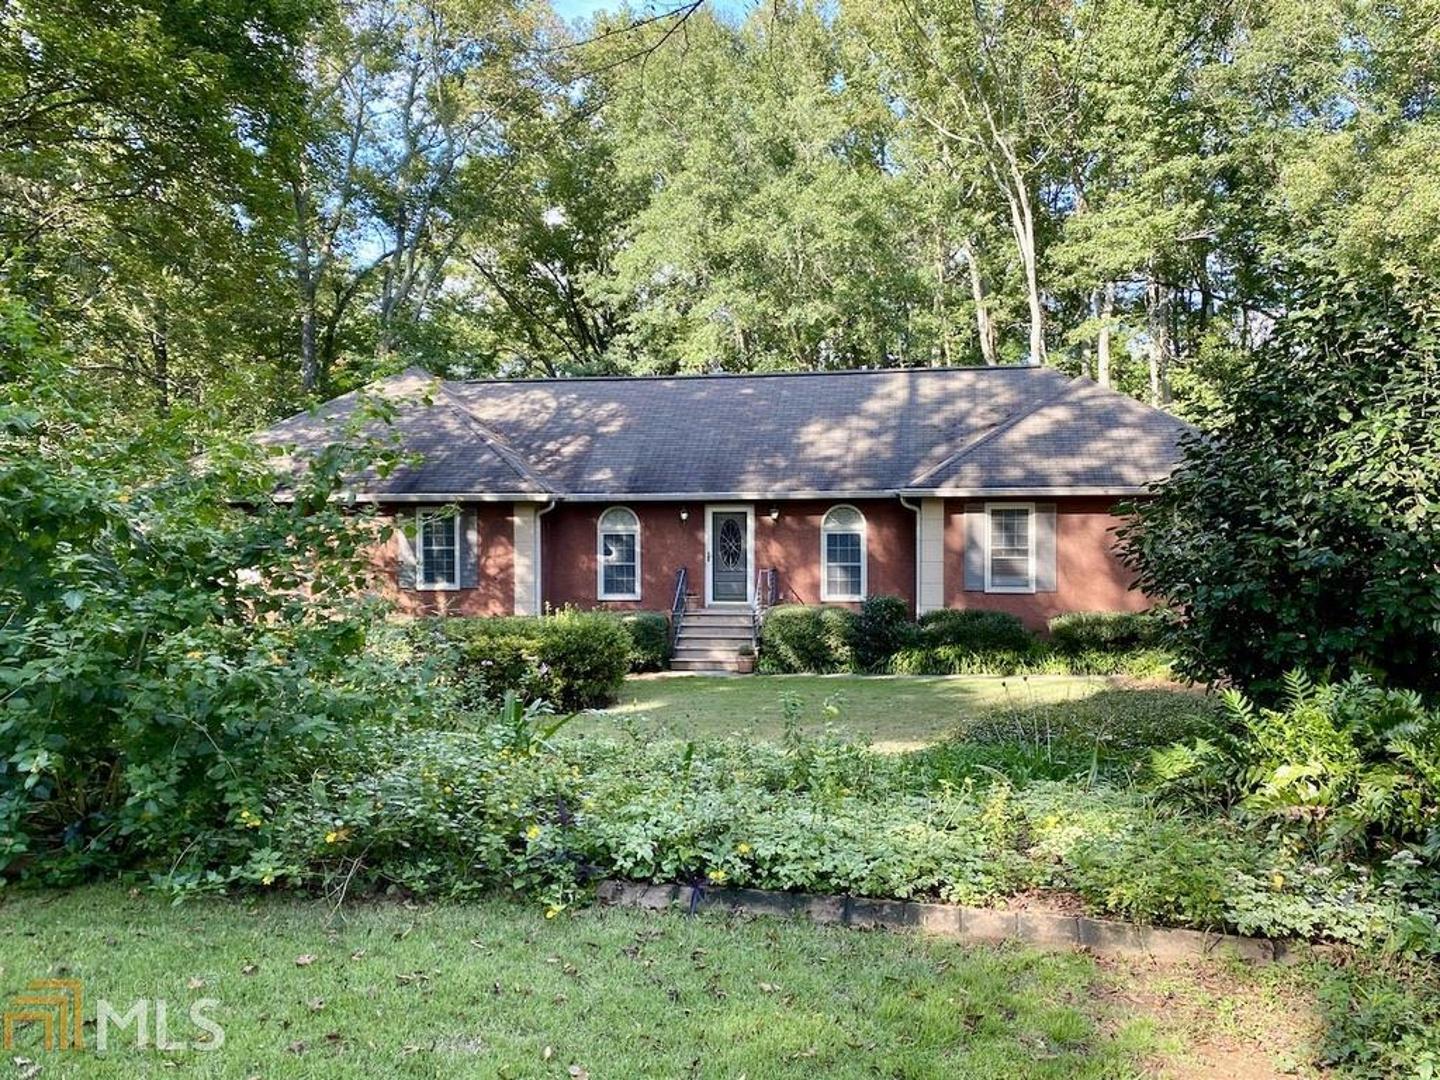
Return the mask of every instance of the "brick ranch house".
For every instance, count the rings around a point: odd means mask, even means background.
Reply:
[[[475,615],[532,614],[563,605],[682,613],[677,667],[729,666],[730,651],[749,638],[752,614],[778,602],[855,605],[868,595],[896,594],[918,614],[943,607],[1010,611],[1034,629],[1063,612],[1139,610],[1149,605],[1114,552],[1115,505],[1171,471],[1186,424],[1124,395],[1040,366],[774,374],[442,382],[414,368],[368,389],[394,403],[392,432],[419,462],[385,477],[358,477],[354,495],[406,520],[380,559],[384,584],[406,612]],[[275,425],[261,439],[302,452],[327,442],[361,399],[353,393]]]

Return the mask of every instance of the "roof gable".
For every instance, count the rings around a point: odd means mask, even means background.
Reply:
[[[1171,415],[1085,378],[1077,378],[1055,395],[998,427],[906,487],[916,490],[963,493],[986,490],[1075,489],[1120,493],[1137,492],[1171,472],[1179,457],[1179,439],[1191,427]]]

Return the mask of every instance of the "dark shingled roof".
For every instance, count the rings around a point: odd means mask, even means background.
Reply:
[[[1176,441],[1188,427],[1174,417],[1090,382],[1041,367],[994,367],[745,375],[442,382],[415,368],[370,387],[367,391],[396,404],[392,433],[423,460],[386,478],[358,477],[355,487],[371,497],[441,495],[600,497],[873,493],[946,491],[961,494],[1039,492],[1129,493],[1169,473],[1177,457]],[[260,435],[263,442],[310,452],[331,440],[362,399],[356,392],[284,421]]]

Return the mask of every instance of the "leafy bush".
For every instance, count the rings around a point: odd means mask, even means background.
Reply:
[[[844,608],[783,605],[772,609],[767,613],[760,630],[759,670],[769,673],[820,673],[853,672],[859,669],[854,650],[859,620],[854,612]]]
[[[926,613],[920,619],[921,645],[928,648],[946,647],[974,653],[984,652],[1025,654],[1035,645],[1035,639],[1017,616],[995,611],[942,609]]]
[[[912,643],[916,635],[915,625],[910,618],[907,604],[900,597],[879,595],[868,597],[862,602],[855,627],[854,645],[855,663],[861,671],[879,670],[894,653]]]
[[[656,612],[636,612],[620,616],[619,621],[631,637],[630,668],[631,672],[645,672],[662,670],[668,665],[670,658],[670,623],[668,615]]]
[[[1228,384],[1223,411],[1209,421],[1204,436],[1186,439],[1179,468],[1133,511],[1133,521],[1119,531],[1125,559],[1139,570],[1139,584],[1149,595],[1164,596],[1180,615],[1168,632],[1185,674],[1205,680],[1226,677],[1260,699],[1277,695],[1283,673],[1298,667],[1316,678],[1366,671],[1384,673],[1387,683],[1429,691],[1440,690],[1440,529],[1434,528],[1440,494],[1440,312],[1433,289],[1427,306],[1408,307],[1390,283],[1340,281],[1318,273],[1307,296],[1290,305],[1246,375]]]
[[[1314,688],[1301,672],[1289,674],[1281,708],[1258,708],[1235,690],[1222,696],[1231,729],[1221,737],[1166,751],[1156,758],[1156,772],[1171,789],[1223,792],[1253,816],[1329,856],[1387,858],[1404,852],[1430,868],[1440,868],[1440,709],[1428,708],[1414,692],[1382,689],[1363,676]]]
[[[565,609],[553,615],[482,618],[447,618],[439,620],[443,634],[459,646],[459,677],[475,700],[495,704],[509,691],[527,700],[544,700],[561,709],[569,711],[605,706],[615,700],[630,667],[633,645],[632,635],[612,614]]]
[[[973,650],[957,646],[903,649],[890,658],[885,669],[895,674],[924,675],[1028,675],[1053,674],[1084,675],[1126,675],[1136,678],[1168,678],[1171,672],[1171,656],[1162,650],[1138,650],[1129,652],[1093,651],[1071,654],[1057,651],[1037,642],[1024,651],[991,649]]]
[[[1134,613],[1087,612],[1064,614],[1051,619],[1048,625],[1052,641],[1056,649],[1070,655],[1092,652],[1102,653],[1156,648],[1162,638],[1164,625],[1159,614],[1154,612]]]
[[[760,670],[771,673],[882,672],[913,675],[1020,675],[1024,674],[1127,675],[1137,678],[1165,678],[1171,674],[1171,656],[1158,648],[1141,647],[1138,642],[1155,639],[1155,624],[1151,616],[1085,616],[1075,621],[1067,639],[1078,647],[1062,647],[1031,635],[1017,617],[1003,612],[946,609],[925,614],[917,625],[906,620],[903,602],[893,597],[874,597],[865,602],[858,616],[845,609],[786,605],[771,610],[762,625]]]
[[[0,309],[0,874],[53,882],[149,861],[171,865],[190,857],[239,858],[250,845],[223,846],[299,754],[348,739],[360,727],[392,728],[433,713],[431,666],[388,629],[363,596],[380,522],[345,509],[334,497],[341,476],[394,460],[359,440],[330,447],[288,480],[289,500],[273,497],[280,479],[250,447],[213,442],[199,462],[177,416],[169,422],[123,430],[85,390],[91,384],[19,308]]]

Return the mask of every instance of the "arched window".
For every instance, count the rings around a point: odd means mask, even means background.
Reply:
[[[598,547],[598,598],[602,600],[637,600],[641,599],[640,584],[640,530],[637,516],[629,508],[615,507],[605,511],[599,519],[597,543]]]
[[[822,578],[821,601],[862,601],[866,594],[866,522],[860,511],[850,505],[840,505],[832,508],[824,517],[821,531],[822,553]]]

